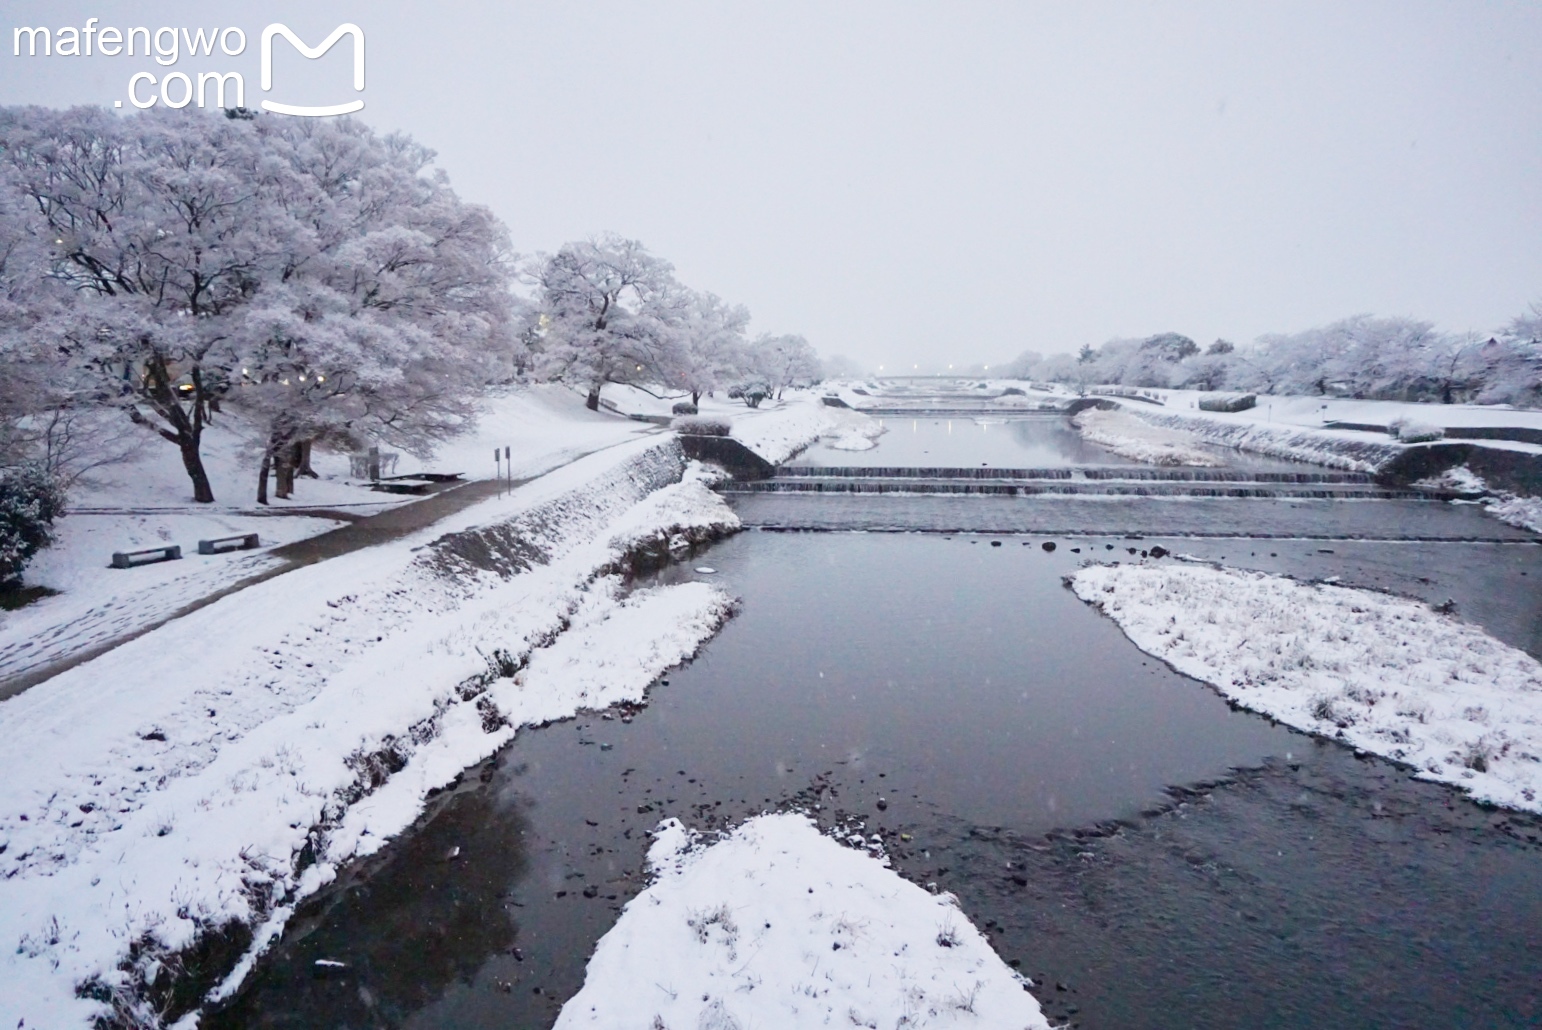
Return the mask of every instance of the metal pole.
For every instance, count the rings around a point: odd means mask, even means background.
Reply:
[[[503,481],[502,468],[500,463],[500,453],[496,446],[494,450],[495,462],[495,468],[496,476],[499,486],[499,495],[501,498]]]
[[[505,444],[504,451],[504,464],[508,479],[508,483],[509,491],[512,492],[512,474],[511,451],[509,446]]]

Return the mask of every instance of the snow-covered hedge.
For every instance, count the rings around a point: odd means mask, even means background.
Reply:
[[[1471,625],[1420,602],[1364,590],[1200,564],[1087,566],[1067,578],[1077,595],[1113,619],[1137,646],[1187,675],[1205,681],[1240,704],[1292,725],[1416,767],[1420,777],[1454,784],[1479,799],[1514,808],[1542,812],[1542,663]]]
[[[1234,413],[1250,409],[1256,406],[1256,394],[1212,394],[1203,396],[1198,399],[1198,406],[1201,410],[1226,413]]]
[[[719,417],[688,415],[672,419],[671,428],[677,432],[688,435],[727,436],[731,431],[730,420]]]

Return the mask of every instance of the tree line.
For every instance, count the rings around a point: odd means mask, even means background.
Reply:
[[[493,386],[532,379],[571,383],[596,407],[606,384],[623,383],[682,398],[728,388],[757,398],[819,377],[817,355],[801,336],[747,336],[747,309],[680,284],[669,264],[635,241],[607,234],[523,258],[513,252],[506,229],[488,209],[459,198],[429,149],[401,134],[381,135],[356,120],[155,110],[120,118],[100,109],[0,108],[0,475],[35,482],[39,467],[57,490],[151,432],[177,450],[197,502],[215,500],[202,452],[203,433],[220,418],[254,444],[257,501],[290,494],[315,445],[352,449],[376,443],[420,455],[472,424],[480,397]]]
[[[1094,384],[1331,396],[1438,403],[1510,404],[1522,407],[1542,407],[1542,306],[1538,306],[1491,334],[1441,332],[1431,323],[1408,318],[1357,316],[1294,334],[1270,334],[1242,347],[1221,338],[1203,349],[1189,337],[1170,332],[1139,339],[1115,339],[1095,348],[1085,344],[1077,354],[1046,357],[1030,352],[1019,356],[1007,370],[1012,376],[1061,382],[1084,387]]]

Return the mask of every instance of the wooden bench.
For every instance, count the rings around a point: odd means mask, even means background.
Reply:
[[[430,491],[435,484],[431,481],[414,477],[401,477],[387,480],[382,480],[371,484],[371,489],[378,491],[399,494],[424,494]]]
[[[203,555],[212,555],[239,550],[256,549],[259,545],[259,536],[255,532],[205,540],[199,540],[198,545],[198,554]]]
[[[181,547],[177,545],[169,545],[162,547],[151,548],[127,552],[113,552],[110,567],[124,569],[171,560],[176,560],[182,557]]]

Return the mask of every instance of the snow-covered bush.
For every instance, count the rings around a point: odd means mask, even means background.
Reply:
[[[61,513],[64,500],[63,494],[52,477],[40,465],[30,465],[0,473],[0,585],[8,585],[19,581],[25,565],[38,550],[49,545],[53,538],[53,522]]]
[[[670,427],[677,432],[687,435],[706,436],[726,436],[730,434],[731,427],[729,422],[721,418],[689,416],[674,418]]]
[[[671,410],[673,415],[680,416],[688,416],[698,414],[698,408],[696,404],[683,401],[674,404]]]
[[[1415,443],[1435,441],[1444,438],[1445,431],[1439,427],[1399,417],[1388,426],[1389,433],[1403,443]]]
[[[758,409],[759,404],[772,394],[769,386],[762,382],[757,381],[743,385],[739,390],[739,398],[744,400],[747,406]]]

